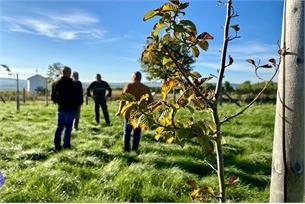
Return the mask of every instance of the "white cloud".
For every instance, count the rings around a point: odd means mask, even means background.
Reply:
[[[3,26],[7,29],[12,32],[20,32],[33,34],[38,35],[46,36],[50,38],[60,39],[65,40],[88,39],[99,39],[103,38],[106,31],[101,29],[98,25],[99,19],[94,16],[82,11],[74,12],[67,13],[63,14],[43,12],[33,14],[30,16],[0,16],[0,21]]]
[[[139,59],[134,58],[130,57],[126,57],[123,56],[119,57],[119,58],[125,61],[134,62],[138,62]]]

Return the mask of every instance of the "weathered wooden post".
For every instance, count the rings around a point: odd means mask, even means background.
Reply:
[[[48,90],[48,81],[46,78],[45,83],[45,98],[46,106],[48,106],[48,93],[49,95]]]
[[[20,75],[16,74],[16,83],[17,81],[16,86],[17,84],[16,91],[16,107],[17,105],[16,109],[17,107],[17,112],[21,111],[20,110],[20,105],[19,90],[19,76]]]
[[[26,92],[24,87],[23,89],[23,101],[24,105],[26,101]]]
[[[283,22],[282,37],[282,59],[280,67],[280,71],[278,81],[278,86],[276,110],[273,149],[272,170],[270,196],[270,202],[303,202],[304,194],[304,0],[284,0]]]

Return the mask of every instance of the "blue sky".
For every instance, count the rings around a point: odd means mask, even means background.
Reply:
[[[145,45],[146,39],[156,21],[156,18],[146,22],[141,21],[146,12],[162,5],[166,1],[148,0],[133,0],[129,1],[107,0],[0,0],[0,63],[9,65],[14,72],[18,72],[21,78],[26,78],[36,73],[37,69],[39,74],[45,75],[49,64],[60,62],[79,72],[81,81],[90,81],[94,79],[96,73],[101,73],[104,80],[111,82],[124,82],[129,81],[132,72],[140,70],[140,64],[138,60]],[[253,69],[245,60],[249,58],[266,60],[272,57],[276,57],[277,49],[276,41],[280,40],[283,2],[279,0],[265,1],[233,0],[235,10],[241,15],[233,20],[233,24],[239,24],[241,38],[233,41],[229,47],[229,52],[236,62],[228,68],[224,79],[234,83],[239,83],[247,80],[257,82]],[[225,16],[225,6],[216,6],[216,0],[191,0],[190,5],[186,10],[186,18],[192,20],[197,26],[199,32],[207,31],[214,36],[214,40],[210,42],[210,48],[207,52],[203,52],[197,60],[193,69],[205,75],[216,74],[219,66],[220,55],[219,51],[222,45],[224,20]],[[0,69],[0,77],[7,77],[6,73]],[[269,72],[263,72],[263,76],[268,76]]]

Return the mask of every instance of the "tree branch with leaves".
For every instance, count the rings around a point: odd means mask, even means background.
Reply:
[[[203,201],[214,201],[218,199],[222,202],[226,202],[226,195],[222,147],[221,125],[229,120],[222,121],[219,116],[218,107],[220,103],[220,97],[222,89],[222,81],[226,69],[234,63],[233,57],[229,55],[226,63],[227,51],[229,42],[239,38],[238,32],[240,29],[238,24],[230,25],[231,19],[238,16],[232,5],[232,0],[227,0],[227,12],[224,30],[224,41],[222,50],[220,67],[217,78],[217,82],[215,90],[207,89],[207,82],[213,78],[210,76],[203,77],[200,73],[185,68],[185,62],[177,53],[178,47],[181,53],[190,53],[195,58],[199,57],[201,51],[207,51],[209,47],[209,40],[213,40],[213,36],[207,32],[198,33],[196,26],[192,21],[182,18],[185,14],[185,9],[189,6],[189,2],[183,3],[178,0],[171,0],[158,8],[147,12],[144,16],[143,20],[145,21],[159,16],[158,22],[154,25],[151,33],[147,40],[147,45],[141,55],[141,62],[149,62],[150,65],[162,65],[163,71],[170,73],[163,82],[161,90],[162,98],[148,105],[146,95],[137,103],[130,95],[123,95],[121,100],[128,101],[122,110],[122,115],[129,118],[129,122],[135,128],[140,126],[143,128],[149,128],[154,127],[156,130],[155,140],[163,139],[167,143],[175,143],[183,147],[187,141],[196,141],[202,148],[203,154],[207,156],[213,155],[214,147],[217,158],[217,172],[219,183],[219,190],[215,191],[210,187],[205,188],[211,190],[201,191],[195,188],[192,197],[196,198],[195,192],[199,193],[201,198],[204,197]],[[180,88],[180,95],[177,100],[169,99],[167,96],[174,87]],[[254,104],[258,97],[256,97],[247,108]],[[255,68],[269,68],[269,64],[268,67],[260,66]],[[194,117],[196,112],[201,117]],[[230,28],[234,34],[230,35]]]

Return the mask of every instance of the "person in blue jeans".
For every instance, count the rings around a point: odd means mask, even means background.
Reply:
[[[150,90],[147,86],[142,83],[141,82],[141,78],[142,76],[140,72],[136,72],[132,74],[132,82],[126,85],[123,90],[123,94],[125,93],[129,93],[133,95],[138,102],[144,94],[149,94],[149,98],[148,102],[152,102],[153,98]],[[125,151],[129,151],[132,149],[133,151],[137,151],[139,146],[141,134],[141,128],[139,127],[134,128],[134,133],[133,137],[132,148],[130,148],[130,142],[132,130],[133,129],[131,123],[130,125],[129,120],[128,118],[124,118],[124,122],[123,127],[124,132],[123,136],[124,148]],[[126,103],[126,101],[121,101],[116,116],[120,116],[121,114],[122,109]]]
[[[58,105],[57,122],[57,126],[54,137],[55,151],[59,151],[62,149],[61,142],[61,134],[65,128],[64,137],[64,148],[71,148],[71,142],[70,144],[71,137],[71,133],[76,110],[77,108],[77,100],[76,87],[74,83],[71,78],[71,68],[65,66],[62,72],[63,76],[58,80],[52,84],[52,89],[51,98],[54,103]]]

